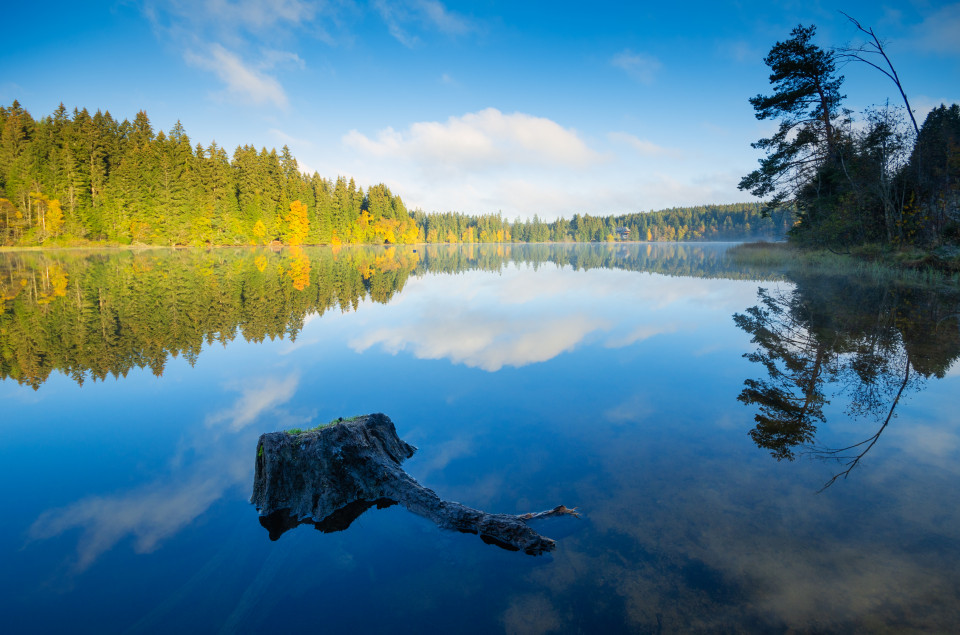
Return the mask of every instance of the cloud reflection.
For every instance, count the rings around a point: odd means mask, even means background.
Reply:
[[[40,540],[52,538],[72,529],[83,529],[77,548],[76,570],[81,571],[87,568],[100,556],[129,535],[135,538],[135,550],[139,553],[149,553],[164,539],[170,537],[189,524],[210,507],[233,482],[229,473],[222,476],[197,476],[186,482],[173,486],[154,484],[116,497],[89,497],[66,507],[43,512],[28,530],[29,539]]]
[[[648,339],[656,335],[670,333],[676,331],[676,325],[653,326],[649,325],[641,325],[631,331],[625,335],[610,338],[605,345],[609,348],[619,348],[631,345]]]
[[[265,378],[259,381],[257,385],[241,388],[241,397],[231,406],[218,412],[208,415],[205,421],[207,426],[214,426],[226,422],[230,430],[237,431],[251,424],[265,412],[289,401],[295,393],[299,382],[299,376],[294,373],[283,379]]]
[[[521,367],[533,363],[546,361],[574,348],[590,333],[607,326],[606,320],[582,315],[573,315],[541,321],[535,318],[515,319],[488,316],[481,313],[468,313],[451,319],[447,316],[437,315],[419,323],[390,328],[382,327],[351,340],[351,346],[359,353],[375,345],[380,345],[388,352],[395,354],[409,349],[419,359],[448,359],[452,362],[493,372],[505,366]]]
[[[246,380],[246,386],[233,385],[241,393],[233,404],[206,417],[205,424],[184,444],[195,459],[187,463],[174,456],[167,475],[143,486],[111,496],[90,496],[69,505],[43,512],[28,529],[27,536],[30,541],[50,539],[74,529],[81,529],[74,570],[80,573],[124,539],[132,536],[136,553],[150,553],[163,541],[189,525],[232,488],[250,485],[251,451],[260,432],[248,426],[268,414],[275,420],[278,408],[293,399],[300,378],[293,374],[281,379],[259,377]],[[221,430],[212,443],[209,428],[221,425]]]
[[[642,278],[628,272],[606,271],[572,272],[558,268],[543,267],[538,271],[524,267],[505,270],[496,275],[480,272],[431,279],[429,285],[411,280],[403,296],[382,320],[371,320],[355,329],[348,342],[353,350],[361,353],[376,347],[393,355],[406,351],[420,359],[441,359],[490,372],[548,361],[573,350],[593,337],[602,338],[606,348],[621,348],[636,345],[655,336],[695,328],[687,316],[692,312],[715,311],[725,320],[736,310],[740,295],[733,286],[718,294],[715,286],[737,282],[655,276]],[[744,300],[749,301],[753,287],[742,283]]]

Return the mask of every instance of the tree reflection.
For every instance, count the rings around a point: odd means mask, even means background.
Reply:
[[[746,380],[737,400],[756,407],[755,426],[749,433],[754,442],[778,460],[793,460],[798,452],[838,461],[845,468],[824,484],[824,489],[849,474],[872,449],[893,418],[904,393],[919,390],[929,377],[942,377],[960,353],[958,318],[960,299],[956,290],[866,284],[840,277],[818,278],[795,276],[796,287],[790,291],[759,289],[759,304],[733,316],[737,326],[751,335],[758,348],[744,357],[763,366],[766,376]],[[828,397],[845,399],[844,413],[853,418],[873,418],[879,425],[874,434],[852,445],[836,448],[816,442],[817,426],[827,421],[823,408],[831,402]]]
[[[799,306],[794,305],[795,298],[781,294],[773,295],[761,287],[759,294],[761,305],[748,308],[745,314],[735,314],[734,319],[737,326],[753,335],[753,342],[759,345],[757,350],[745,356],[751,361],[762,364],[766,368],[769,379],[747,379],[738,399],[746,404],[757,404],[760,410],[755,416],[758,425],[749,433],[758,446],[768,449],[777,460],[794,458],[793,447],[812,442],[817,422],[824,420],[823,407],[826,402],[822,387],[826,375],[834,374],[833,357],[828,355],[828,345],[816,336],[808,314]]]
[[[758,271],[725,259],[723,248],[695,245],[467,245],[373,248],[286,248],[278,252],[266,249],[158,250],[131,252],[9,252],[0,254],[0,376],[37,389],[57,370],[79,382],[124,376],[133,368],[147,368],[160,377],[170,357],[181,355],[193,364],[205,344],[232,342],[238,335],[247,341],[261,342],[268,338],[296,338],[308,317],[332,310],[355,311],[363,300],[386,303],[402,290],[410,276],[456,273],[472,270],[501,271],[513,262],[536,268],[546,263],[582,270],[609,268],[698,277],[753,278]]]

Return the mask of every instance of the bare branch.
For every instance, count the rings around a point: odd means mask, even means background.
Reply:
[[[885,51],[881,42],[872,28],[866,28],[857,20],[845,12],[839,11],[853,23],[858,30],[868,36],[873,41],[866,44],[875,47],[876,51],[869,51],[881,55],[889,68],[889,72],[863,57],[864,47],[856,48],[847,47],[836,49],[844,59],[860,61],[880,71],[893,81],[900,93],[903,100],[917,136],[919,137],[919,129],[904,89],[896,71]]]
[[[861,442],[838,450],[833,450],[821,451],[821,454],[830,454],[837,455],[842,452],[867,444],[866,448],[856,456],[846,463],[847,468],[834,476],[817,492],[822,492],[828,488],[841,477],[845,479],[876,443],[890,422],[893,416],[897,405],[908,383],[910,375],[910,362],[908,357],[903,380],[897,393],[891,404],[886,418],[882,425],[875,434]],[[842,458],[838,456],[835,458]]]

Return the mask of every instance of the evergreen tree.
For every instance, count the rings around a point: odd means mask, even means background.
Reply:
[[[769,78],[774,90],[772,95],[758,95],[750,99],[757,119],[779,119],[778,131],[771,137],[758,140],[751,146],[765,151],[767,156],[760,160],[760,167],[742,179],[738,187],[760,198],[769,198],[768,209],[774,209],[795,201],[800,212],[800,222],[817,230],[824,220],[824,193],[832,191],[839,169],[837,152],[840,139],[836,124],[843,96],[839,93],[844,77],[836,75],[834,54],[811,43],[816,31],[815,26],[805,27],[801,25],[792,30],[790,39],[775,44],[764,61],[772,69]]]
[[[911,183],[915,199],[913,217],[909,219],[916,233],[927,243],[937,243],[943,235],[956,242],[960,242],[960,106],[954,104],[948,107],[942,104],[929,113],[921,127],[917,142],[910,157],[905,178]]]

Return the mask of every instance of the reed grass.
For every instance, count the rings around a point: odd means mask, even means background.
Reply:
[[[824,275],[836,275],[855,278],[876,283],[892,283],[922,286],[960,286],[960,256],[951,251],[929,252],[918,250],[892,250],[873,245],[864,246],[848,254],[840,254],[822,249],[802,249],[786,243],[755,242],[738,245],[727,251],[727,257],[737,264],[785,273]]]

